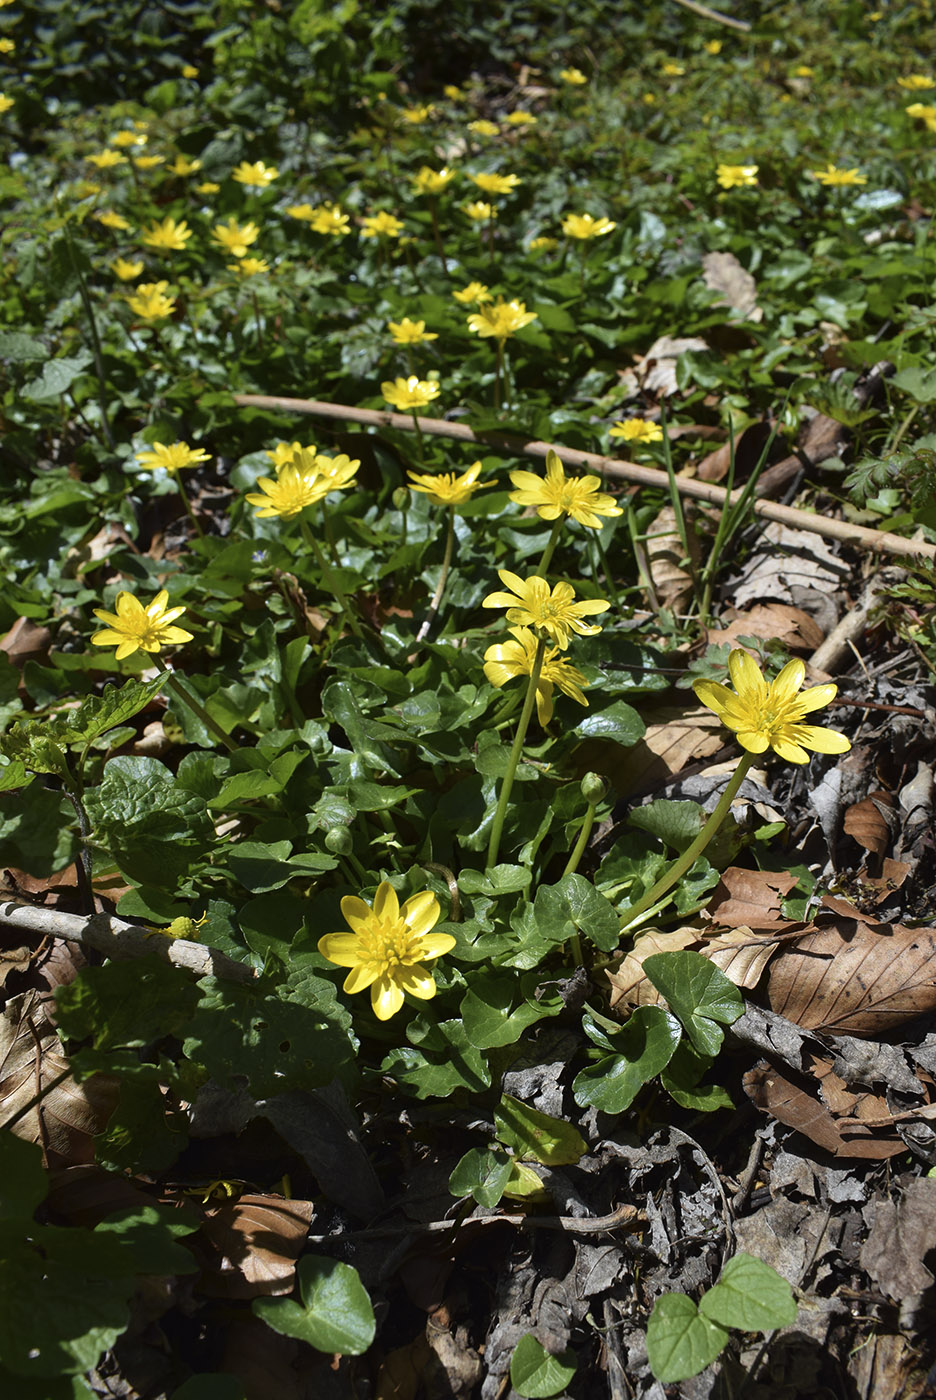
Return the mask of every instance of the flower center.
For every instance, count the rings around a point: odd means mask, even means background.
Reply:
[[[398,967],[411,965],[419,961],[418,941],[401,918],[391,922],[375,922],[359,933],[366,961],[379,964],[382,972]]]

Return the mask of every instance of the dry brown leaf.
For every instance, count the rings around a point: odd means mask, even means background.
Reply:
[[[726,306],[739,313],[740,317],[751,322],[760,322],[763,318],[763,309],[757,306],[757,286],[754,278],[731,252],[716,251],[705,254],[702,259],[703,277],[706,287],[722,294],[714,306]]]
[[[883,1160],[906,1151],[906,1144],[893,1133],[884,1136],[853,1120],[837,1119],[813,1094],[806,1091],[766,1061],[762,1061],[743,1076],[743,1086],[754,1105],[805,1136],[835,1157]]]
[[[374,1400],[416,1400],[423,1392],[423,1376],[432,1356],[432,1350],[425,1335],[422,1331],[412,1342],[389,1353],[381,1364],[378,1373]]]
[[[34,623],[29,618],[19,617],[0,641],[0,650],[6,653],[10,661],[16,666],[23,666],[28,659],[46,658],[51,637],[49,629]]]
[[[637,938],[635,945],[614,971],[606,972],[612,987],[610,1009],[620,1012],[642,1005],[660,1004],[663,998],[643,972],[644,959],[654,954],[689,949],[709,958],[736,986],[751,990],[758,984],[764,969],[777,946],[774,940],[756,936],[750,928],[739,927],[719,936],[706,936],[692,926],[668,932],[648,931]]]
[[[894,798],[889,792],[879,790],[871,793],[863,800],[850,806],[845,813],[843,825],[845,833],[851,836],[865,849],[878,856],[883,856],[890,847],[896,819]]]
[[[654,721],[648,724],[643,739],[628,752],[628,772],[631,776],[631,790],[643,783],[679,773],[687,764],[703,760],[719,752],[725,745],[725,730],[714,713],[700,706],[689,711],[683,706],[661,707],[653,711]]]
[[[936,1247],[936,1184],[925,1179],[904,1179],[900,1200],[896,1204],[886,1197],[877,1197],[864,1208],[863,1215],[871,1230],[861,1250],[860,1264],[875,1280],[886,1295],[898,1301],[924,1292],[933,1282],[933,1275],[923,1262],[924,1256]]]
[[[797,885],[797,877],[785,872],[756,871],[738,867],[728,867],[722,874],[707,910],[714,924],[731,928],[743,925],[759,929],[782,923],[788,928],[794,927],[782,915],[781,900]]]
[[[771,431],[770,426],[764,422],[754,422],[746,427],[733,444],[736,484],[745,482],[751,474],[760,458]],[[732,444],[729,440],[703,458],[697,465],[695,474],[699,479],[710,482],[721,482],[728,475],[732,457]]]
[[[813,652],[824,639],[824,633],[812,617],[801,609],[788,604],[778,603],[756,604],[734,617],[725,628],[707,630],[709,644],[728,644],[739,646],[739,637],[754,637],[766,640],[776,640],[788,649]]]
[[[845,579],[849,571],[836,550],[818,536],[771,521],[762,531],[758,543],[744,563],[737,581],[732,583],[732,599],[734,606],[740,609],[768,598],[774,602],[795,603],[799,589],[824,593],[832,591]]]
[[[203,1273],[202,1284],[205,1292],[212,1296],[236,1299],[289,1294],[294,1286],[295,1263],[301,1252],[316,1208],[312,1202],[282,1199],[273,1195],[246,1195],[207,1212],[202,1234],[214,1252]]]
[[[645,544],[647,562],[656,597],[660,605],[678,613],[685,610],[693,596],[693,581],[691,567],[699,562],[700,555],[698,537],[690,530],[688,536],[692,557],[686,561],[673,507],[668,504],[660,510],[648,528]]]
[[[936,1009],[936,929],[910,929],[898,924],[875,924],[851,908],[851,916],[818,923],[779,949],[769,968],[768,995],[770,1008],[805,1028],[868,1037],[879,1037],[917,1016]]]
[[[623,371],[620,376],[621,380],[636,396],[642,391],[651,395],[669,396],[680,389],[676,375],[677,356],[687,351],[704,351],[709,349],[707,342],[699,337],[688,337],[676,338],[665,335],[656,340],[644,356],[635,356],[633,368]]]

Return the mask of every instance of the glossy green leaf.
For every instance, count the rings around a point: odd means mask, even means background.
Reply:
[[[257,1298],[253,1301],[252,1312],[275,1331],[302,1341],[322,1352],[358,1356],[367,1350],[374,1338],[376,1325],[372,1304],[356,1269],[349,1265],[324,1256],[305,1255],[296,1267],[301,1300]]]
[[[717,1055],[723,1040],[722,1025],[730,1025],[744,1013],[744,1003],[740,991],[710,960],[697,953],[685,951],[650,955],[643,964],[645,973],[683,1025],[698,1053],[708,1056]]]
[[[652,1373],[658,1381],[668,1384],[692,1377],[702,1371],[718,1357],[728,1341],[728,1330],[700,1313],[695,1303],[684,1294],[670,1293],[657,1297],[647,1327],[647,1351]]]
[[[583,1106],[592,1105],[608,1113],[622,1113],[629,1107],[642,1087],[668,1064],[680,1040],[681,1029],[675,1017],[659,1006],[642,1006],[637,1009],[623,1027],[610,1039],[616,1052],[583,1069],[572,1084],[576,1102]]]
[[[514,1351],[510,1365],[510,1382],[517,1394],[531,1400],[546,1400],[561,1393],[568,1385],[576,1371],[577,1360],[571,1348],[555,1356],[547,1351],[535,1336],[528,1333],[520,1339]]]

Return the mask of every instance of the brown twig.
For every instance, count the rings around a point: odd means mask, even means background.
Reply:
[[[669,492],[668,474],[658,469],[537,440],[524,440],[521,435],[493,431],[476,433],[464,423],[420,417],[418,424],[424,434],[498,447],[513,454],[544,458],[552,450],[568,465],[589,468],[609,476]],[[863,548],[896,555],[915,556],[936,561],[936,545],[865,527],[851,522],[828,518],[760,498],[751,501],[751,509],[757,516]],[[261,395],[234,395],[236,405],[345,420],[405,431],[413,431],[412,417],[387,411],[363,409],[329,402]],[[678,475],[674,480],[679,493],[721,509],[735,505],[743,488],[729,494],[722,486]]]
[[[401,1237],[413,1235],[442,1233],[468,1226],[507,1224],[526,1229],[541,1229],[586,1234],[599,1234],[618,1229],[629,1231],[641,1229],[647,1224],[646,1215],[634,1206],[624,1204],[609,1214],[601,1217],[539,1216],[523,1214],[495,1214],[484,1216],[469,1216],[460,1221],[456,1219],[373,1227],[351,1232],[343,1237],[356,1240]],[[335,1235],[308,1236],[308,1243],[324,1243]]]
[[[695,0],[675,0],[676,3],[706,19],[716,22],[743,32],[749,32],[751,28],[750,23],[733,18],[711,9]]]

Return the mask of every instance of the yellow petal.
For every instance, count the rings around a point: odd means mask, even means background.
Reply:
[[[803,764],[809,761],[809,754],[797,744],[784,737],[779,736],[772,741],[772,748],[783,760],[797,764]]]
[[[423,1000],[431,999],[436,993],[436,985],[433,976],[423,968],[418,966],[399,969],[398,980],[403,991]]]
[[[378,976],[379,966],[373,963],[358,963],[348,974],[343,985],[343,990],[351,995],[364,990],[375,982]]]
[[[420,941],[420,957],[428,960],[441,956],[451,951],[456,946],[456,939],[451,935],[443,933],[430,933],[423,936]]]
[[[748,751],[756,754],[765,752],[769,745],[768,738],[761,731],[738,731],[737,736],[738,742]]]
[[[373,1011],[379,1020],[386,1020],[393,1016],[404,1004],[404,998],[402,990],[389,976],[385,975],[373,983],[371,991]]]
[[[729,656],[729,670],[732,682],[739,697],[747,704],[761,705],[767,696],[767,685],[760,670],[752,658],[741,649],[734,649]]]
[[[373,909],[374,916],[379,920],[390,922],[398,919],[400,912],[399,901],[396,892],[388,882],[384,882],[379,885],[375,898]]]
[[[805,666],[801,659],[794,658],[784,666],[770,687],[770,694],[771,700],[777,707],[788,705],[794,698],[801,688],[805,679]]]
[[[796,706],[799,713],[804,714],[826,706],[836,697],[838,687],[834,684],[825,684],[812,687],[802,692],[796,699]]]
[[[339,932],[325,935],[318,940],[318,949],[322,956],[339,966],[350,968],[358,964],[361,959],[361,944],[356,934]]]
[[[404,922],[414,937],[426,936],[438,921],[441,913],[439,902],[431,891],[426,890],[418,893],[406,900],[401,911]]]
[[[793,729],[793,735],[797,742],[820,753],[829,754],[838,754],[848,752],[851,748],[851,742],[846,736],[837,731],[818,726],[806,725],[796,725]]]

